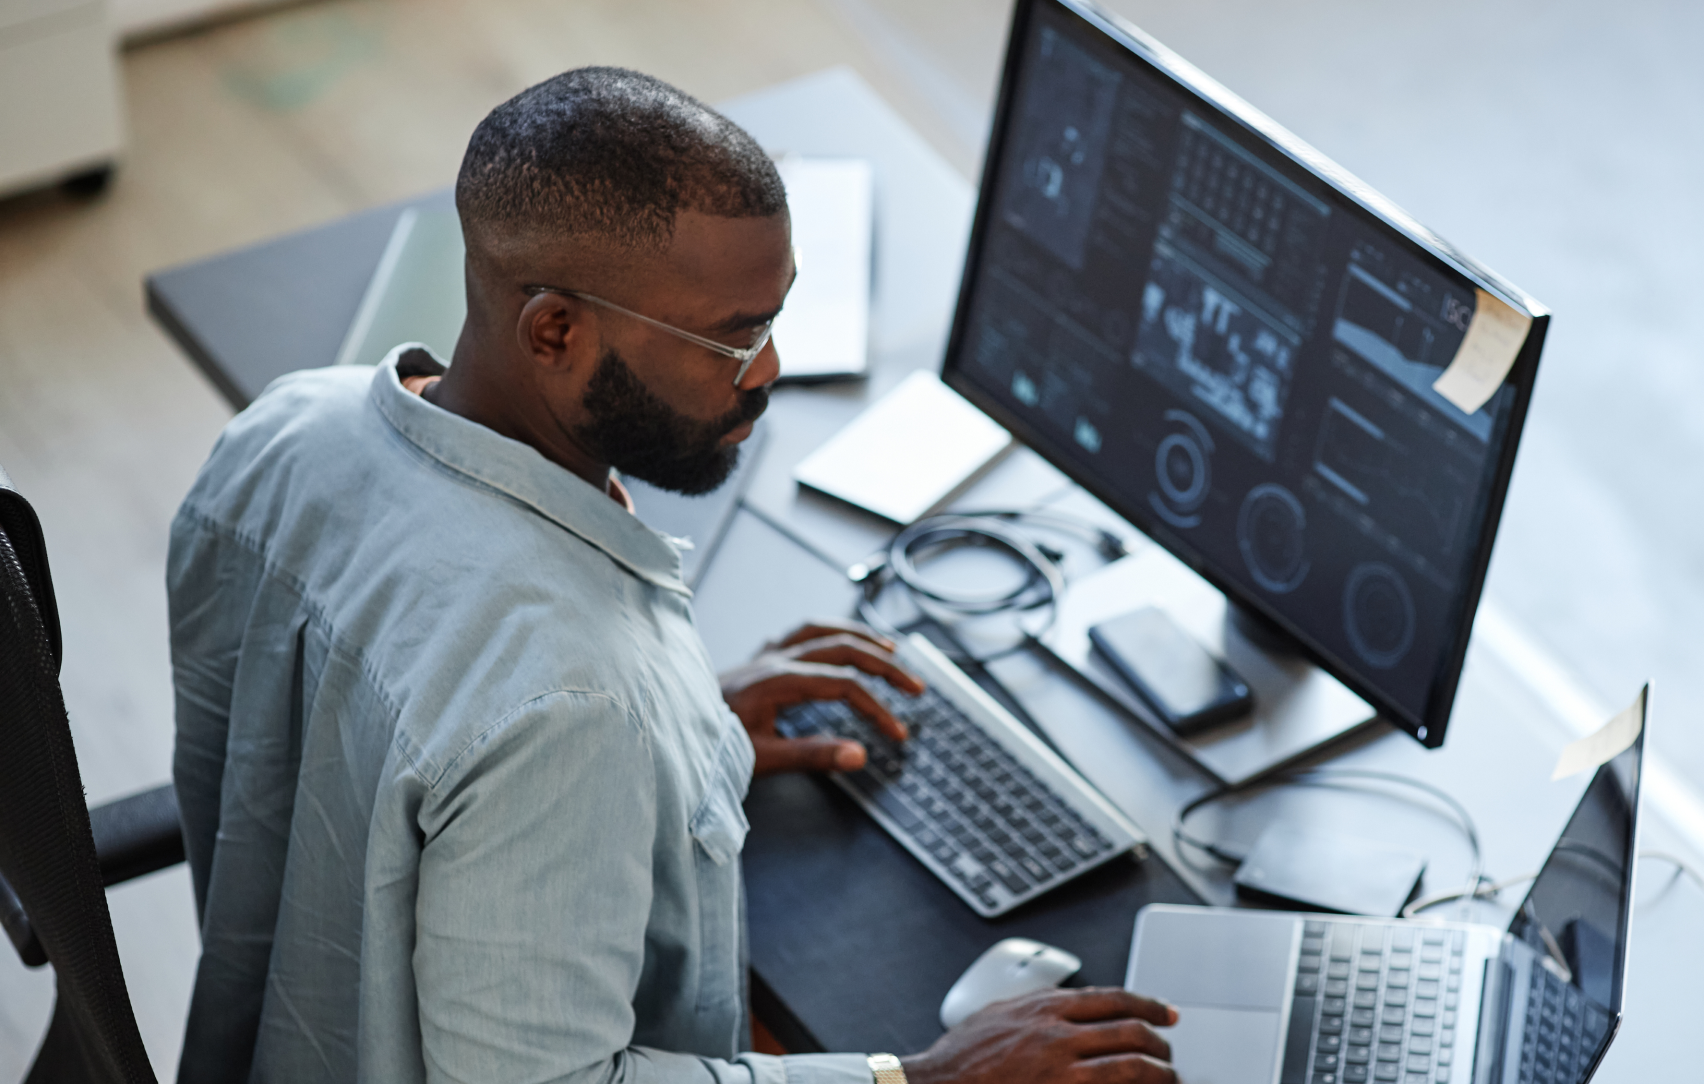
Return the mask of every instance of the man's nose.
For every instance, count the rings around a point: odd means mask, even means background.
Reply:
[[[780,375],[780,363],[778,350],[775,340],[772,336],[736,385],[740,391],[750,390],[773,383]]]

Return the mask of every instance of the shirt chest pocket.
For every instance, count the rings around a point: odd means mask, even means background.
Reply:
[[[741,802],[750,778],[751,752],[743,731],[731,735],[722,744],[707,794],[691,819],[698,906],[701,961],[698,1003],[699,1010],[742,1005],[744,984],[743,938],[744,920],[740,855],[749,827]]]

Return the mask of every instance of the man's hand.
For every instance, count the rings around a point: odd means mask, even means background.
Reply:
[[[755,775],[793,770],[850,771],[864,767],[867,754],[860,743],[827,737],[788,739],[776,733],[776,716],[781,709],[807,700],[842,700],[873,721],[881,732],[899,741],[907,738],[907,729],[856,679],[859,672],[879,676],[899,690],[914,695],[923,691],[924,683],[898,666],[893,657],[894,645],[860,624],[823,621],[801,627],[779,642],[767,645],[754,660],[721,676],[723,698],[744,724],[756,751]]]
[[[990,1005],[943,1035],[927,1052],[900,1059],[911,1084],[1176,1084],[1177,1076],[1169,1063],[1170,1045],[1153,1028],[1177,1023],[1177,1011],[1168,1005],[1115,988],[1049,990]]]

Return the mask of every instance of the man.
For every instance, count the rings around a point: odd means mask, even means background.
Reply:
[[[204,942],[179,1078],[201,1080],[870,1082],[865,1055],[765,1056],[740,1052],[746,1035],[739,854],[747,826],[740,805],[753,770],[856,768],[865,754],[853,743],[783,741],[773,730],[777,709],[807,698],[844,698],[898,737],[904,730],[853,677],[861,671],[918,692],[881,640],[861,629],[809,626],[719,684],[696,632],[674,545],[639,522],[612,468],[685,493],[709,491],[726,477],[779,369],[768,331],[794,276],[783,188],[772,165],[746,133],[674,88],[633,72],[585,68],[538,85],[495,110],[474,133],[456,187],[465,240],[468,316],[448,371],[421,348],[399,348],[380,368],[309,371],[281,379],[226,429],[175,521],[168,569],[179,733],[175,770]],[[1060,992],[990,1008],[904,1064],[911,1082],[1170,1080],[1167,1045],[1149,1026],[1173,1021],[1169,1007],[1113,990]]]

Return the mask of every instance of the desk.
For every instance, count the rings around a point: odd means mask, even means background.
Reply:
[[[1078,951],[1090,982],[1119,981],[1135,906],[1152,899],[1235,900],[1226,869],[1179,852],[1168,836],[1172,812],[1210,784],[1200,771],[1041,655],[1023,652],[995,663],[992,671],[1064,752],[1153,837],[1158,861],[1119,864],[994,923],[976,917],[831,788],[805,777],[760,780],[747,803],[753,826],[746,853],[756,1002],[765,1019],[795,1049],[914,1050],[938,1035],[935,1010],[950,981],[990,942],[1016,932]],[[772,149],[868,156],[876,166],[878,235],[870,379],[863,385],[777,391],[768,417],[769,441],[717,554],[698,583],[698,618],[717,666],[732,664],[807,614],[848,612],[854,595],[841,570],[885,540],[889,526],[797,488],[790,479],[792,465],[910,371],[939,364],[971,210],[972,189],[851,73],[833,70],[724,105],[727,112]],[[236,407],[283,371],[330,363],[401,204],[149,278],[149,307]],[[1550,709],[1502,658],[1475,641],[1445,749],[1429,753],[1404,736],[1379,727],[1339,754],[1337,764],[1404,773],[1446,788],[1469,808],[1480,827],[1487,869],[1500,876],[1535,867],[1549,850],[1586,780],[1549,784],[1548,772],[1568,734],[1550,722]],[[1628,1082],[1670,1078],[1697,1057],[1687,1040],[1693,962],[1704,958],[1704,897],[1683,884],[1640,906],[1625,1028],[1598,1079]],[[1398,796],[1288,788],[1200,814],[1197,830],[1245,845],[1274,817],[1302,827],[1356,820],[1361,831],[1386,833],[1429,855],[1428,888],[1461,883],[1470,861],[1459,832],[1445,816]],[[1019,450],[965,495],[967,507],[1050,503],[1131,533],[1131,529],[1032,454]],[[1685,850],[1689,843],[1647,808],[1647,844]],[[1072,554],[1077,571],[1093,568],[1092,556]]]

